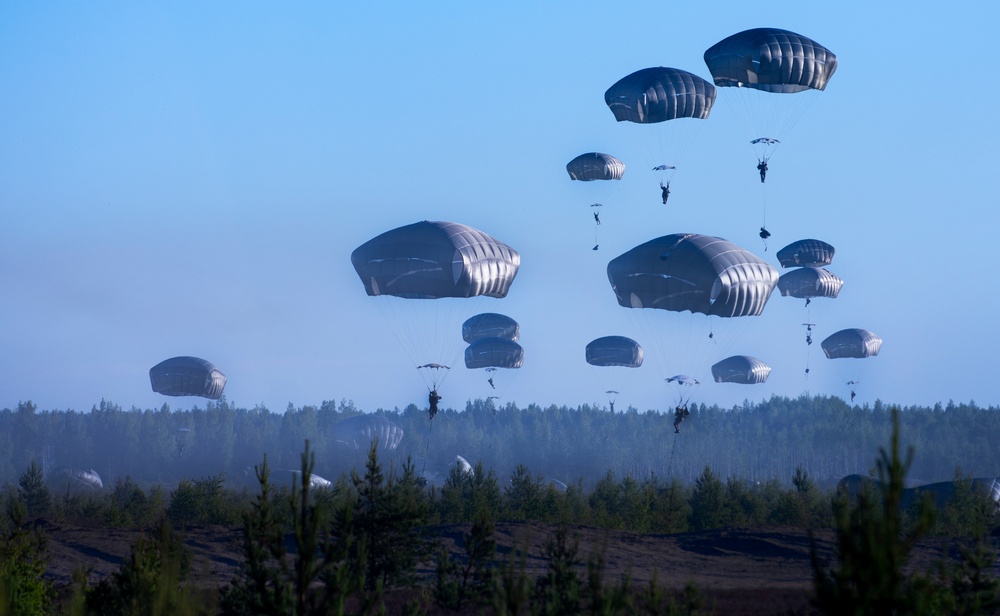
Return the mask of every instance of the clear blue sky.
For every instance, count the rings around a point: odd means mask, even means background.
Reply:
[[[616,303],[605,273],[607,261],[638,244],[667,233],[694,232],[724,237],[775,263],[776,249],[799,238],[821,238],[838,248],[831,270],[846,281],[839,299],[814,302],[817,329],[806,380],[802,301],[773,295],[764,314],[746,326],[727,351],[757,356],[774,368],[767,384],[751,387],[702,383],[692,400],[725,405],[802,392],[846,396],[845,370],[823,357],[817,341],[844,327],[867,327],[885,340],[881,354],[866,364],[857,402],[1000,404],[995,378],[1000,290],[994,278],[999,84],[994,76],[1000,4],[965,2],[960,10],[851,1],[838,4],[794,3],[393,3],[4,3],[0,8],[0,291],[0,409],[30,399],[42,408],[86,410],[104,398],[124,406],[186,408],[205,400],[165,398],[149,390],[148,367],[175,355],[196,355],[213,361],[228,376],[227,399],[240,406],[263,404],[273,411],[347,397],[365,410],[426,402],[424,384],[349,264],[351,250],[380,232],[424,219],[461,222],[481,229],[521,251],[522,269],[507,299],[481,305],[521,322],[525,367],[503,377],[503,401],[567,404],[605,403],[602,380],[583,359],[586,342],[609,333],[633,336],[647,349],[647,360],[619,395],[619,407],[667,408],[675,395],[663,382],[671,343],[643,339],[643,325]],[[737,31],[760,26],[781,27],[812,37],[838,54],[840,68],[773,157],[766,195],[769,250],[757,238],[763,203],[753,150],[722,97],[679,164],[670,204],[664,207],[633,134],[615,121],[603,101],[604,90],[624,75],[649,66],[673,66],[710,78],[701,56],[708,46]],[[589,150],[614,154],[627,163],[625,178],[595,199],[564,172],[567,161]],[[446,406],[489,395],[484,375],[461,369],[450,374],[442,389]],[[598,252],[589,202],[604,201]]]

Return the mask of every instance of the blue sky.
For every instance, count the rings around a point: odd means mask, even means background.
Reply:
[[[226,397],[239,406],[265,405],[272,410],[345,398],[368,410],[425,402],[427,390],[382,312],[373,307],[349,261],[352,249],[385,230],[426,219],[461,222],[483,230],[520,251],[523,265],[508,297],[475,308],[509,314],[521,323],[526,362],[520,372],[501,375],[503,401],[546,404],[605,403],[603,380],[583,361],[586,342],[612,333],[634,337],[646,348],[647,363],[630,376],[617,405],[666,409],[675,395],[663,382],[678,354],[689,355],[704,338],[659,341],[634,313],[617,305],[605,274],[607,261],[636,245],[667,233],[694,232],[725,237],[774,263],[777,249],[799,238],[818,237],[838,248],[831,270],[846,281],[838,299],[815,301],[816,342],[838,329],[863,326],[885,339],[881,355],[866,362],[857,402],[999,404],[993,380],[1000,292],[991,275],[998,218],[995,191],[998,88],[990,73],[1000,8],[989,2],[968,2],[962,11],[932,12],[918,3],[904,10],[863,3],[630,3],[372,4],[169,3],[8,3],[0,7],[0,144],[0,290],[0,409],[30,399],[42,408],[86,410],[104,398],[130,408],[189,407],[204,400],[164,398],[149,390],[148,367],[177,354],[212,360],[229,378]],[[678,164],[670,204],[663,206],[639,142],[607,109],[602,95],[619,77],[648,66],[673,66],[710,78],[701,53],[724,36],[759,25],[784,28],[812,37],[838,54],[839,68],[774,154],[764,196],[753,151],[720,89],[718,102]],[[804,392],[846,396],[850,370],[804,344],[803,303],[774,293],[766,310],[712,358],[738,353],[759,357],[774,368],[767,384],[749,387],[703,383],[691,399],[724,405]],[[615,154],[627,164],[625,177],[610,188],[577,185],[564,172],[567,161],[589,150]],[[481,373],[453,369],[442,388],[445,406],[492,394]],[[765,201],[771,238],[766,253],[757,235]],[[602,227],[595,230],[588,203],[602,200]]]

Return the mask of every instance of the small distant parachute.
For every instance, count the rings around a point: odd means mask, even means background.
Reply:
[[[626,76],[611,86],[605,93],[605,101],[617,120],[643,124],[657,123],[680,118],[707,119],[716,97],[715,87],[701,77],[680,69],[663,67],[653,67],[640,70]]]
[[[701,383],[698,380],[692,377],[685,375],[676,375],[671,377],[668,377],[664,380],[669,383],[675,382],[680,385],[697,385]]]
[[[777,270],[762,259],[722,238],[693,234],[672,234],[644,243],[612,260],[607,267],[608,276],[620,306],[634,308],[653,308],[679,312],[687,311],[722,317],[757,316],[761,314],[778,278]]]
[[[662,164],[652,168],[653,171],[658,171],[675,170],[676,166],[672,165]]]
[[[523,349],[517,342],[505,338],[493,337],[477,339],[465,351],[465,364],[468,369],[493,368],[518,369],[523,365],[524,354]]]
[[[722,40],[709,48],[704,54],[704,59],[712,75],[716,86],[747,88],[774,93],[796,93],[811,89],[824,90],[837,68],[838,62],[835,54],[812,39],[789,31],[776,28],[754,28],[737,33]]]
[[[571,179],[577,181],[614,180],[621,180],[625,170],[625,164],[620,160],[612,155],[595,152],[578,155],[566,165],[566,169]]]
[[[831,263],[835,253],[835,248],[826,242],[815,239],[803,239],[791,243],[777,252],[777,257],[781,266],[785,268],[794,267],[822,267]]]
[[[736,355],[725,359],[713,365],[711,369],[714,380],[720,383],[757,384],[766,382],[771,370],[769,366],[760,360],[750,356],[742,355]]]
[[[506,315],[495,313],[482,313],[467,319],[462,326],[462,337],[465,342],[471,343],[483,338],[494,337],[517,341],[520,333],[520,327],[517,321]]]
[[[103,489],[103,481],[97,472],[93,469],[87,470],[80,470],[64,468],[63,471],[67,478],[71,480],[74,486],[83,487],[94,490]]]
[[[644,357],[644,352],[642,348],[635,340],[622,336],[606,336],[594,340],[586,345],[586,360],[588,364],[604,367],[623,367],[636,368],[642,365]]]
[[[821,346],[827,358],[833,359],[846,358],[855,358],[862,359],[878,355],[882,345],[882,339],[868,330],[856,328],[852,328],[839,331],[831,335],[822,341]]]
[[[818,267],[804,267],[789,271],[779,277],[777,286],[782,296],[787,296],[804,299],[815,298],[836,298],[842,288],[844,281],[824,268]]]
[[[150,369],[149,375],[153,392],[169,396],[199,396],[214,400],[221,399],[228,378],[211,363],[203,359],[189,356],[180,356],[165,360]]]
[[[373,441],[379,441],[381,449],[395,450],[403,438],[404,432],[399,426],[382,416],[378,415],[363,414],[344,419],[335,425],[332,430],[333,439],[355,449],[368,449]]]
[[[751,144],[755,145],[760,144],[771,145],[780,144],[780,140],[768,137],[762,137],[751,140]]]
[[[311,473],[309,478],[310,488],[319,489],[328,489],[333,487],[333,483],[330,481],[314,473]],[[297,476],[302,474],[300,470],[290,470],[292,474]]]
[[[474,471],[473,467],[465,458],[460,455],[456,455],[455,464],[460,468],[463,475],[474,476]]]

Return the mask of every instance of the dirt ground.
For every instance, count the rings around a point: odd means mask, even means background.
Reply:
[[[638,585],[654,577],[678,590],[690,581],[698,588],[711,611],[717,614],[808,614],[812,579],[809,533],[799,528],[729,529],[670,535],[648,535],[575,526],[567,530],[578,541],[581,560],[606,543],[607,581],[613,581],[626,574]],[[88,567],[92,583],[104,578],[118,569],[128,557],[132,545],[142,533],[135,530],[93,529],[43,522],[50,559],[47,575],[59,586],[69,586],[74,569]],[[184,541],[194,557],[194,583],[204,587],[223,587],[237,572],[242,559],[240,529],[217,526],[193,526],[183,529]],[[496,529],[500,558],[506,559],[512,550],[528,545],[527,574],[537,577],[547,569],[542,549],[555,530],[555,526],[533,522],[520,523],[500,522]],[[447,525],[431,529],[456,555],[462,552],[462,533],[468,531],[468,525]],[[913,565],[920,568],[948,553],[947,543],[930,543],[919,547]],[[816,536],[817,552],[826,559],[832,555],[833,533],[825,530]],[[433,575],[433,563],[428,563],[421,572],[428,576]]]

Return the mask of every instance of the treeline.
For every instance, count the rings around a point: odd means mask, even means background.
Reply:
[[[443,409],[431,423],[425,410],[412,405],[402,410],[377,410],[406,431],[398,450],[383,453],[384,460],[399,462],[412,455],[419,474],[440,485],[457,455],[505,476],[520,464],[539,476],[592,488],[610,471],[617,477],[676,479],[687,485],[699,477],[706,466],[723,479],[735,477],[759,483],[778,478],[786,484],[800,467],[823,485],[832,485],[846,474],[868,474],[878,445],[888,439],[891,418],[886,404],[851,406],[838,397],[804,395],[797,398],[775,397],[730,408],[694,404],[678,435],[674,432],[671,414],[633,409],[613,414],[600,406],[493,406],[490,401],[472,400],[462,409]],[[337,422],[363,412],[348,401],[290,408],[279,414],[262,407],[238,408],[223,400],[177,412],[165,404],[158,409],[126,409],[105,400],[87,412],[39,410],[30,401],[0,412],[0,483],[12,482],[34,460],[50,481],[58,478],[59,469],[94,469],[109,487],[125,476],[142,485],[175,485],[183,479],[221,476],[232,485],[252,479],[247,472],[266,452],[277,475],[296,468],[303,441],[310,440],[316,455],[316,474],[331,479],[364,462],[365,450],[349,448],[332,437]],[[1000,412],[994,407],[950,403],[946,406],[901,408],[903,443],[922,452],[909,476],[912,482],[950,481],[956,469],[980,477],[1000,476],[1000,449],[993,446],[1000,436]]]
[[[373,446],[363,464],[327,488],[317,489],[308,481],[316,460],[307,442],[300,457],[299,482],[274,487],[266,459],[254,469],[255,490],[233,493],[217,477],[183,482],[166,496],[158,485],[147,492],[125,479],[107,494],[51,493],[37,465],[30,465],[0,499],[0,614],[280,614],[382,613],[391,604],[391,613],[702,614],[703,600],[698,588],[675,589],[655,582],[637,587],[626,579],[605,579],[603,553],[581,554],[566,528],[577,523],[652,532],[677,532],[733,526],[790,525],[833,528],[838,538],[832,562],[814,556],[816,606],[822,613],[991,613],[1000,606],[1000,583],[992,572],[996,554],[986,536],[1000,521],[996,503],[972,489],[971,477],[958,477],[952,498],[937,512],[928,499],[902,510],[899,505],[909,464],[900,450],[898,422],[890,427],[890,448],[880,450],[875,474],[884,489],[864,489],[856,499],[820,491],[806,472],[798,469],[785,489],[775,481],[762,485],[732,478],[723,481],[706,467],[692,486],[606,475],[591,492],[574,485],[562,492],[520,466],[505,481],[480,466],[472,471],[455,464],[441,490],[423,485],[412,462],[384,465]],[[60,594],[43,576],[47,556],[39,519],[154,529],[136,544],[116,574],[94,583],[80,570],[71,589]],[[176,530],[188,524],[242,525],[244,558],[239,572],[225,588],[196,591],[189,583],[196,571]],[[525,574],[523,555],[500,556],[494,534],[495,520],[545,520],[557,526],[542,553],[549,571],[535,578]],[[918,540],[933,533],[959,538],[960,554],[920,570],[908,567],[909,554]],[[442,522],[469,522],[458,557],[443,550],[433,528]],[[432,577],[417,576],[418,564],[435,562]]]

